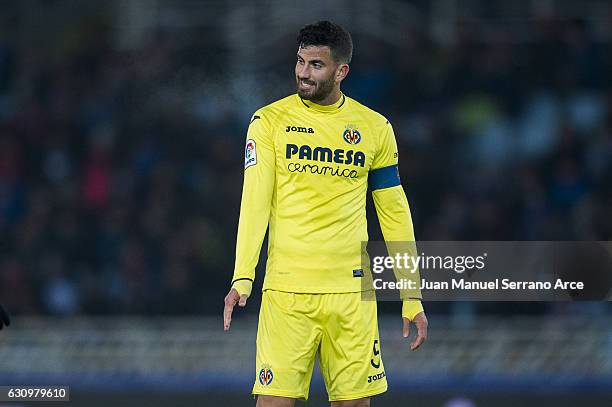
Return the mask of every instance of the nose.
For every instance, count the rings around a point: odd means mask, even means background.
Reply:
[[[298,70],[297,73],[299,78],[302,79],[309,79],[310,75],[310,69],[308,65],[306,64],[302,65],[304,66],[298,66]]]

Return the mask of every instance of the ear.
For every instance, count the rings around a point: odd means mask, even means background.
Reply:
[[[349,69],[349,65],[347,64],[340,64],[336,71],[336,82],[340,82],[348,75]]]

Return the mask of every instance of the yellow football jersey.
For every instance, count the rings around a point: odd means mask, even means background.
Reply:
[[[374,199],[378,209],[389,201],[392,209],[378,213],[385,240],[415,241],[408,204],[397,171],[398,151],[392,126],[385,117],[343,94],[334,105],[324,106],[305,100],[294,94],[261,108],[253,115],[248,130],[245,151],[245,171],[233,281],[244,279],[252,280],[266,230],[269,224],[268,257],[264,289],[304,293],[336,293],[361,291],[362,260],[362,242],[367,241],[366,198],[369,177],[376,176]]]

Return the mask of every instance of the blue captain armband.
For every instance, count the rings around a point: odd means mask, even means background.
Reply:
[[[392,187],[401,185],[398,168],[397,164],[381,168],[370,171],[369,176],[369,188],[373,191]]]

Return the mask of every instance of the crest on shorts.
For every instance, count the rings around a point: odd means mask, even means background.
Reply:
[[[352,124],[348,124],[345,129],[343,133],[343,139],[349,144],[353,145],[358,144],[361,140],[362,137],[356,126]]]
[[[264,386],[268,386],[273,381],[274,375],[270,366],[266,365],[262,365],[262,367],[259,373],[259,380],[260,384]]]

